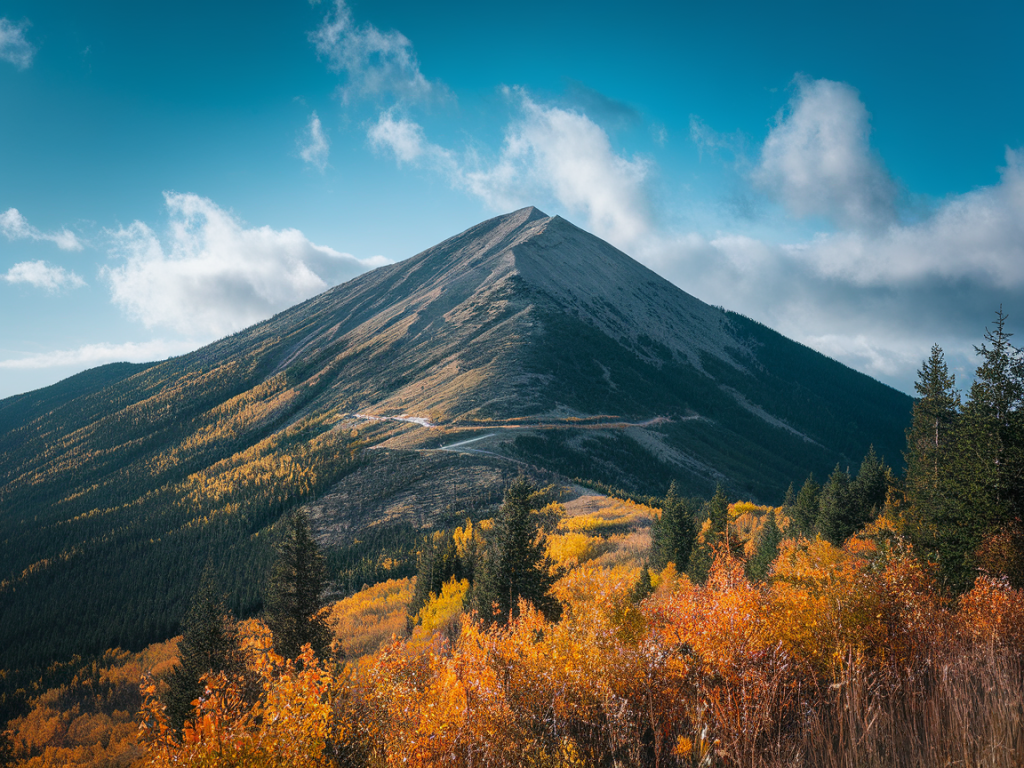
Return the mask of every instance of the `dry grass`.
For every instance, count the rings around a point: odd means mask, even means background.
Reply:
[[[790,758],[774,765],[811,766],[818,768],[931,768],[941,766],[972,768],[1020,768],[1024,763],[1024,665],[1020,656],[1010,650],[991,648],[978,650],[964,650],[962,654],[928,664],[924,669],[886,675],[867,673],[861,664],[850,665],[842,680],[829,691],[829,700],[809,716]]]

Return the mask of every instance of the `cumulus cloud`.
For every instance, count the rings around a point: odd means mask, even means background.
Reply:
[[[82,369],[113,362],[147,362],[161,360],[191,351],[195,347],[194,343],[178,340],[153,340],[144,342],[131,342],[118,344],[106,343],[87,344],[76,349],[60,350],[34,354],[12,359],[0,360],[0,369],[25,370],[64,367],[76,367]]]
[[[894,221],[895,186],[880,160],[870,148],[870,115],[853,87],[841,82],[797,78],[795,92],[786,111],[780,113],[762,148],[760,161],[752,176],[757,185],[775,197],[797,216],[824,216],[844,227],[878,229]]]
[[[38,241],[49,241],[55,243],[61,250],[72,251],[82,250],[83,246],[74,233],[65,228],[57,232],[45,233],[30,225],[22,214],[15,208],[11,208],[0,214],[0,229],[9,240],[22,239],[28,239]]]
[[[417,163],[447,175],[453,186],[472,192],[494,210],[506,210],[552,198],[569,213],[583,217],[586,228],[624,248],[651,231],[651,223],[645,184],[650,167],[646,159],[623,157],[613,149],[607,133],[585,113],[537,103],[522,89],[509,89],[508,94],[517,100],[520,114],[507,127],[502,145],[494,160],[486,160],[473,150],[458,154],[428,141],[421,126],[407,118],[395,117],[394,110],[384,112],[367,133],[374,148],[391,151],[399,163]]]
[[[305,140],[300,146],[300,157],[306,162],[316,168],[322,173],[326,170],[329,153],[329,143],[323,131],[321,122],[315,110],[311,115],[307,127]]]
[[[269,227],[247,228],[238,219],[209,200],[194,194],[164,193],[171,224],[163,241],[145,224],[138,221],[111,234],[115,243],[110,254],[122,261],[119,265],[104,268],[103,274],[110,284],[114,302],[148,327],[163,326],[197,337],[210,338],[239,330],[375,266],[387,263],[381,256],[363,260],[311,242],[297,229],[275,230]]]
[[[86,282],[78,275],[61,267],[52,266],[43,261],[27,261],[15,264],[4,274],[0,277],[10,283],[24,283],[53,292],[57,291],[63,288],[76,288],[85,286]]]
[[[35,53],[35,48],[26,40],[25,33],[28,26],[27,22],[16,24],[5,18],[0,18],[0,59],[9,62],[19,69],[24,70],[30,66]]]
[[[402,116],[396,117],[394,108],[382,112],[377,122],[369,128],[368,137],[373,148],[378,151],[391,151],[399,165],[406,163],[414,163],[426,157],[430,157],[434,163],[449,171],[455,170],[455,164],[451,153],[427,141],[422,126]]]
[[[951,197],[942,202],[931,215],[914,224],[892,226],[880,233],[855,231],[821,236],[812,242],[793,249],[793,254],[809,262],[824,275],[861,285],[903,283],[928,279],[982,281],[993,286],[1024,286],[1024,153],[1007,149],[1005,166],[998,184]]]
[[[425,100],[444,91],[443,86],[432,83],[422,75],[412,42],[398,31],[382,32],[370,24],[356,25],[345,0],[335,0],[334,6],[317,29],[309,36],[321,58],[327,59],[332,70],[345,73],[347,80],[339,92],[343,102],[347,103],[356,98],[386,95],[405,101]]]

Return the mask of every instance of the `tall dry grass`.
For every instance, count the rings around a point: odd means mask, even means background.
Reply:
[[[964,646],[959,653],[946,653],[942,659],[930,659],[918,669],[868,671],[868,667],[851,659],[841,680],[828,690],[829,696],[809,714],[784,760],[771,760],[771,766],[813,766],[817,768],[937,768],[942,766],[972,768],[1019,768],[1024,765],[1024,663],[1017,652],[992,645],[987,648]]]

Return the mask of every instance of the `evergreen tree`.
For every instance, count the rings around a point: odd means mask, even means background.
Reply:
[[[170,726],[180,734],[185,723],[193,714],[193,702],[204,692],[201,679],[204,674],[223,672],[234,674],[242,673],[244,667],[238,640],[236,622],[217,594],[210,566],[204,570],[199,589],[194,596],[183,623],[183,635],[178,647],[179,662],[167,676],[168,688],[164,697]]]
[[[754,552],[747,564],[747,574],[752,579],[763,580],[767,577],[771,565],[778,555],[779,545],[782,539],[782,534],[778,527],[774,510],[769,510],[764,523],[759,532]]]
[[[655,569],[661,570],[670,562],[675,563],[677,571],[685,572],[688,567],[690,555],[696,535],[696,527],[693,508],[689,502],[679,496],[677,483],[673,480],[662,504],[662,514],[653,527],[653,538],[652,545]]]
[[[484,621],[504,624],[518,614],[518,602],[520,598],[529,601],[548,618],[555,621],[561,614],[561,604],[549,593],[557,577],[552,571],[553,563],[545,556],[546,538],[540,532],[529,502],[535,487],[525,478],[520,476],[507,490],[492,533],[489,538],[483,562],[474,587],[473,603]]]
[[[943,503],[943,499],[947,494],[943,482],[949,466],[953,428],[960,410],[960,396],[955,387],[955,376],[948,371],[941,346],[933,345],[929,359],[923,362],[914,388],[921,398],[914,403],[912,423],[907,432],[907,450],[904,456],[907,465],[906,478],[907,500],[930,518]]]
[[[721,483],[718,483],[715,494],[708,504],[709,517],[711,521],[713,532],[720,537],[724,537],[727,533],[728,525],[728,498]]]
[[[687,573],[692,582],[702,584],[706,582],[714,560],[716,548],[724,541],[728,533],[728,499],[721,484],[719,484],[712,499],[704,504],[704,511],[709,525],[695,538],[688,564]]]
[[[820,512],[815,526],[822,537],[838,547],[857,529],[856,520],[856,503],[848,471],[843,470],[837,465],[822,489],[819,502]]]
[[[408,614],[411,620],[417,616],[420,610],[428,601],[431,595],[439,595],[444,584],[453,578],[457,579],[470,578],[472,574],[472,564],[464,564],[460,559],[454,537],[450,531],[436,531],[425,539],[417,555],[417,572],[414,593],[408,609]]]
[[[812,472],[803,485],[800,491],[792,510],[791,519],[793,523],[794,533],[808,535],[812,532],[820,513],[820,499],[821,487],[814,479]]]
[[[872,445],[862,462],[852,488],[858,519],[856,523],[858,528],[877,516],[879,510],[884,507],[890,481],[891,473],[883,461],[878,458]]]
[[[783,509],[788,514],[796,504],[797,497],[795,491],[793,482],[791,482],[788,487],[782,504]]]
[[[326,586],[326,572],[325,558],[312,536],[307,514],[301,509],[290,515],[284,537],[277,548],[277,558],[273,567],[266,598],[266,621],[272,632],[275,651],[287,658],[296,658],[308,642],[319,656],[325,656],[330,646],[330,633],[323,618],[319,613],[322,606],[321,596]]]
[[[934,520],[941,564],[955,587],[966,588],[974,578],[976,552],[983,540],[1008,526],[1015,526],[1020,522],[1024,490],[1024,353],[1010,343],[1011,334],[1005,329],[1006,316],[1000,308],[996,316],[995,330],[986,330],[984,343],[975,349],[982,361],[975,373],[975,379],[954,431],[955,448],[951,462],[951,495],[955,500],[950,509]]]

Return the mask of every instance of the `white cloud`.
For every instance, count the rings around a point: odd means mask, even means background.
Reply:
[[[7,61],[23,71],[31,65],[35,50],[25,37],[25,32],[29,23],[15,24],[5,18],[0,18],[0,60]]]
[[[26,283],[38,288],[42,288],[54,293],[62,288],[76,288],[85,286],[86,282],[78,275],[61,267],[52,266],[43,261],[29,261],[15,264],[4,274],[0,278],[10,283]]]
[[[330,148],[329,143],[323,131],[321,122],[315,110],[311,115],[307,128],[305,144],[300,145],[300,157],[306,162],[316,168],[322,173],[326,170]]]
[[[416,162],[426,155],[432,155],[435,159],[450,158],[450,154],[439,147],[428,142],[420,125],[410,120],[400,117],[396,119],[392,108],[381,113],[377,122],[369,128],[368,135],[372,147],[378,151],[391,150],[399,164]]]
[[[845,227],[877,229],[894,221],[895,185],[869,145],[870,117],[856,90],[843,82],[796,78],[796,92],[790,101],[788,113],[780,113],[762,148],[760,163],[753,173],[755,183],[773,195],[797,216],[825,216]]]
[[[410,101],[426,99],[445,91],[443,86],[429,82],[422,74],[411,41],[398,31],[382,32],[370,24],[356,25],[345,0],[335,0],[333,11],[326,16],[318,29],[309,34],[319,56],[327,59],[332,70],[347,73],[347,82],[339,90],[344,104],[358,97],[370,97],[387,94],[396,99]]]
[[[139,343],[131,342],[119,344],[104,343],[88,344],[73,350],[60,350],[34,354],[14,359],[0,360],[0,369],[38,369],[73,366],[82,369],[113,362],[147,362],[160,360],[191,351],[195,348],[195,343],[184,341],[153,340]]]
[[[517,98],[521,115],[507,127],[502,147],[493,162],[484,161],[475,150],[460,156],[427,140],[421,126],[405,118],[395,118],[394,110],[384,111],[368,133],[372,146],[391,151],[399,163],[417,163],[447,175],[453,186],[469,191],[495,210],[507,210],[553,198],[570,213],[584,217],[586,228],[624,248],[650,232],[651,224],[645,185],[649,170],[648,161],[636,157],[629,159],[614,152],[607,133],[584,113],[536,103],[521,88],[507,92]]]
[[[275,230],[269,227],[249,228],[208,199],[192,194],[164,193],[171,221],[165,245],[147,225],[138,221],[111,234],[115,243],[110,255],[124,260],[119,266],[104,268],[103,273],[110,283],[114,302],[148,327],[163,326],[198,337],[211,338],[239,330],[369,269],[388,262],[380,256],[363,260],[311,242],[297,229]]]
[[[1024,154],[1008,149],[999,184],[948,198],[927,218],[914,224],[892,226],[880,233],[851,232],[822,236],[794,251],[794,255],[811,263],[821,274],[861,285],[904,283],[928,279],[981,281],[996,286],[1024,286]]]
[[[49,241],[55,243],[61,250],[72,251],[82,250],[83,246],[74,233],[65,228],[57,232],[45,233],[30,225],[21,213],[16,208],[11,208],[0,214],[0,229],[9,240],[20,239],[29,239],[37,241]]]

